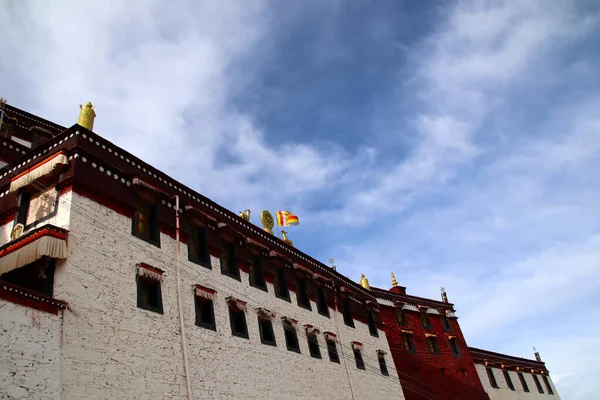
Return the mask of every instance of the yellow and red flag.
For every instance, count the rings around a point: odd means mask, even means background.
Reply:
[[[278,227],[279,226],[284,226],[297,225],[299,224],[299,220],[297,216],[288,211],[276,211]]]

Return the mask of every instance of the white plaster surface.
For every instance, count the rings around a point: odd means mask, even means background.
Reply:
[[[489,394],[491,400],[515,400],[538,399],[552,399],[556,400],[560,399],[557,391],[550,377],[548,377],[554,393],[554,395],[550,395],[547,390],[541,375],[538,376],[544,392],[543,394],[539,393],[531,373],[522,372],[530,392],[525,392],[516,371],[508,371],[515,390],[514,391],[509,388],[501,369],[497,368],[492,368],[493,373],[499,388],[493,388],[490,383],[487,374],[485,365],[481,364],[476,364],[476,369],[485,391]]]

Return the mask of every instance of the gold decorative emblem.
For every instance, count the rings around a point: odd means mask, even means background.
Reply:
[[[19,223],[17,224],[16,224],[11,233],[11,240],[13,240],[18,239],[21,235],[23,231],[24,227],[23,224]]]
[[[283,241],[291,246],[293,246],[293,241],[288,238],[287,236],[287,232],[282,230],[281,232],[282,234],[282,239]]]
[[[274,221],[273,217],[269,211],[267,210],[263,210],[260,215],[260,217],[264,230],[271,234],[273,234],[272,228],[274,227]]]
[[[239,216],[243,219],[247,221],[250,221],[250,217],[251,211],[248,209],[246,209],[246,210],[242,212],[242,211],[239,212]]]
[[[94,119],[96,116],[94,109],[94,107],[91,102],[87,102],[85,106],[80,105],[80,113],[79,118],[77,123],[81,126],[91,131],[93,130]]]

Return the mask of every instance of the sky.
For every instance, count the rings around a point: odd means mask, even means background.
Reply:
[[[600,306],[600,211],[600,5],[597,1],[543,0],[448,1],[382,0],[377,2],[325,0],[285,1],[153,1],[49,2],[0,0],[0,94],[8,103],[67,127],[78,121],[79,105],[92,100],[97,114],[94,131],[234,212],[249,208],[258,226],[260,210],[290,210],[300,217],[300,225],[287,230],[295,246],[325,263],[332,256],[339,271],[357,281],[364,272],[373,286],[390,288],[392,271],[410,294],[439,299],[439,288],[445,286],[469,345],[531,359],[535,345],[547,365],[563,400],[591,399],[600,389]]]

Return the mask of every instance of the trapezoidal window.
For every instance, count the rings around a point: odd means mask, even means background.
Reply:
[[[310,334],[307,334],[307,339],[309,350],[311,357],[321,359],[321,355],[320,348],[318,341],[318,338],[315,332]]]
[[[509,371],[505,370],[503,370],[503,375],[507,384],[508,388],[513,391],[515,390],[515,388],[511,378],[509,374]]]
[[[287,301],[291,301],[290,296],[289,290],[287,286],[286,271],[286,267],[282,266],[276,268],[276,273],[274,278],[274,282],[275,292],[276,297]]]
[[[442,323],[443,327],[446,332],[450,332],[452,331],[452,327],[449,318],[446,316],[444,315],[440,318],[442,318]]]
[[[220,261],[221,271],[222,274],[241,281],[238,261],[237,254],[237,246],[234,244],[236,243],[224,241],[222,244]]]
[[[381,373],[383,376],[389,376],[388,368],[387,367],[385,358],[384,354],[379,353],[378,355],[378,359]]]
[[[528,392],[530,391],[527,383],[523,374],[524,373],[519,372],[517,373],[522,386],[524,392]]]
[[[361,351],[361,350],[354,348],[353,350],[356,366],[356,368],[361,370],[365,370],[365,366]]]
[[[190,236],[188,242],[188,259],[192,262],[203,266],[210,269],[212,268],[210,261],[208,230],[205,226],[190,226]]]
[[[413,336],[411,333],[403,332],[401,336],[402,336],[402,341],[404,349],[409,353],[416,353],[416,349],[412,336]]]
[[[267,286],[264,274],[263,261],[263,257],[257,254],[253,259],[249,267],[249,281],[250,285],[254,287],[262,290],[267,292]]]
[[[537,389],[539,393],[543,394],[544,392],[538,377],[536,374],[532,374],[532,376],[536,385]]]
[[[402,307],[397,307],[396,310],[396,320],[397,324],[401,326],[407,324],[407,320],[406,316],[405,311]]]
[[[262,344],[273,346],[276,346],[276,340],[273,328],[272,320],[264,316],[259,315],[258,318],[259,329],[261,341]]]
[[[286,342],[286,346],[289,351],[292,351],[297,353],[301,353],[296,329],[291,323],[287,321],[283,321],[283,325],[285,338]]]
[[[487,367],[486,370],[487,375],[490,383],[491,387],[496,388],[498,388],[498,385],[492,369],[492,368]]]
[[[427,342],[430,354],[436,355],[440,354],[440,351],[437,340],[435,337],[427,337]]]
[[[379,337],[377,325],[375,320],[374,311],[372,310],[367,310],[368,325],[370,334],[375,337]]]
[[[162,281],[142,276],[137,276],[137,307],[143,309],[162,314],[163,312],[163,307],[161,289],[161,282]]]
[[[53,288],[55,268],[55,259],[44,256],[36,261],[22,267],[14,269],[1,275],[0,280],[50,297],[53,297]]]
[[[327,299],[325,286],[319,286],[317,289],[317,305],[318,313],[324,316],[329,317],[330,317],[329,309]]]
[[[214,305],[212,300],[199,296],[195,296],[196,323],[197,326],[212,330],[216,330],[216,325],[214,313]]]
[[[461,354],[459,346],[456,338],[450,338],[448,342],[451,350],[452,355],[457,358],[461,356]]]
[[[552,387],[548,378],[546,375],[542,375],[542,379],[543,379],[548,392],[550,395],[554,395],[554,393]]]
[[[425,329],[431,329],[431,325],[429,317],[426,311],[420,311],[420,317],[422,325]]]
[[[345,325],[346,325],[353,328],[355,327],[354,320],[352,314],[352,307],[351,309],[352,304],[351,300],[349,297],[344,300],[343,305],[343,317]]]
[[[305,276],[301,276],[297,278],[297,302],[299,306],[308,310],[312,310],[307,284],[307,280]]]
[[[158,247],[160,247],[160,240],[159,217],[158,206],[155,201],[150,201],[148,197],[136,196],[135,201],[135,211],[132,220],[132,234],[141,239]]]
[[[336,341],[332,339],[326,338],[326,342],[328,353],[329,358],[331,362],[340,363],[339,355],[337,349]]]
[[[232,335],[238,337],[242,338],[249,339],[247,323],[246,322],[246,314],[244,309],[237,306],[235,302],[228,302],[229,313],[230,319],[230,323]]]

